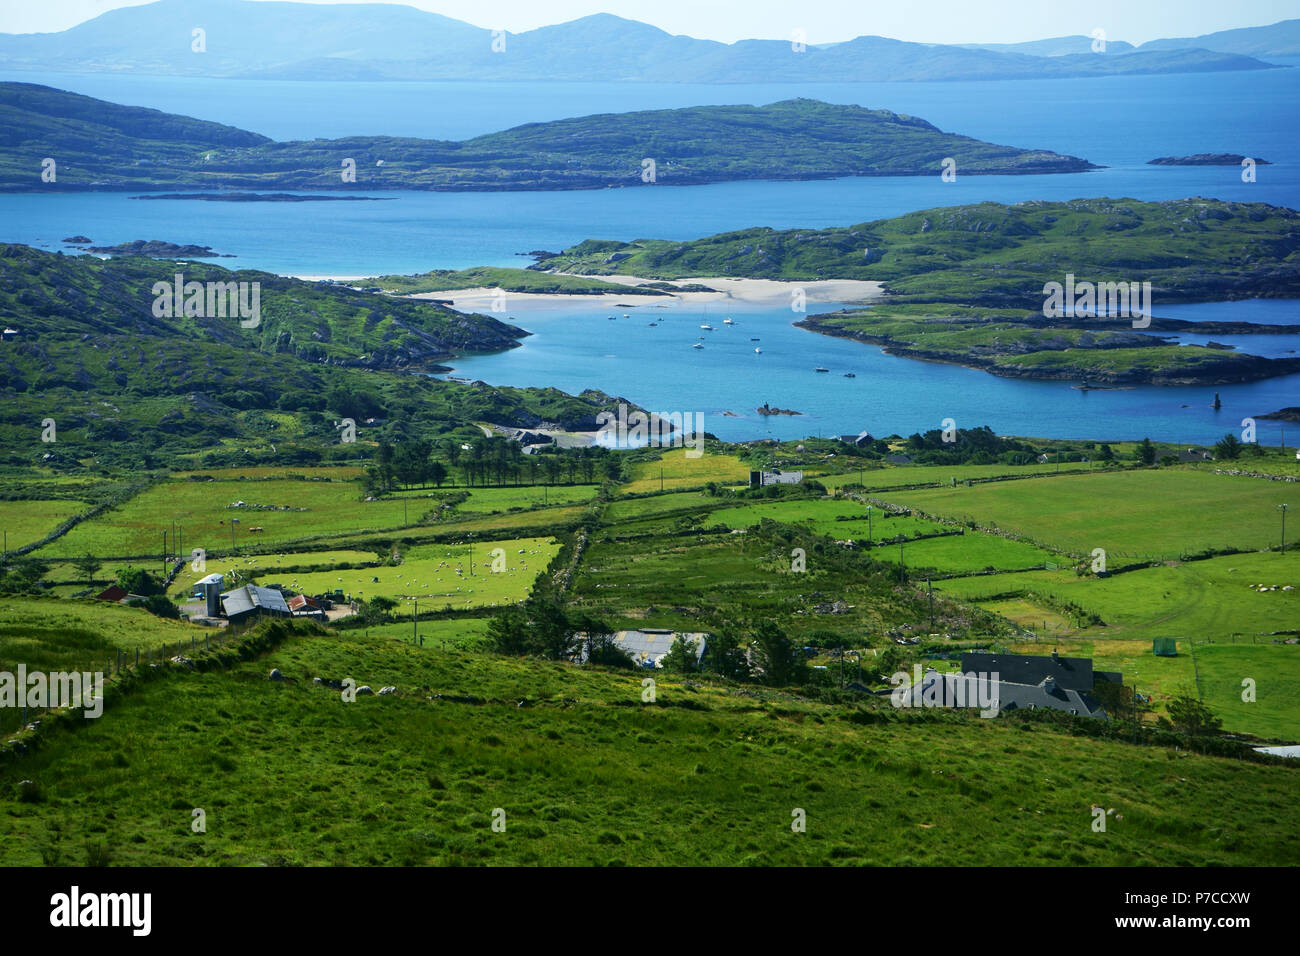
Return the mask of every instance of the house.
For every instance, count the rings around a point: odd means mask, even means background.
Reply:
[[[1179,463],[1186,463],[1208,461],[1213,461],[1214,457],[1211,451],[1203,449],[1188,449],[1179,449],[1177,456]]]
[[[128,599],[128,592],[124,589],[117,585],[113,585],[108,588],[96,596],[97,600],[120,603]]]
[[[871,434],[864,430],[856,435],[839,435],[840,442],[862,448],[871,446],[875,440]]]
[[[662,668],[662,658],[668,654],[677,638],[682,638],[694,645],[696,667],[702,658],[710,635],[703,632],[677,632],[665,629],[643,629],[616,632],[613,636],[613,641],[616,646],[630,655],[638,666],[649,668]]]
[[[750,488],[781,484],[800,484],[803,479],[803,472],[781,472],[778,468],[769,472],[750,470]]]
[[[1104,709],[1089,692],[1063,686],[1051,674],[1034,684],[1013,682],[995,678],[995,672],[941,673],[931,668],[917,681],[904,685],[891,693],[893,702],[900,707],[976,708],[989,717],[1016,710],[1053,709],[1081,716],[1107,719]]]
[[[326,620],[322,601],[302,594],[291,597],[286,603],[293,617],[307,617]]]
[[[277,616],[288,616],[292,613],[282,593],[278,590],[251,585],[246,585],[234,590],[221,594],[221,603],[224,615],[232,622],[251,618],[260,614],[269,614]]]
[[[909,455],[901,453],[897,453],[886,456],[886,460],[890,463],[895,464],[911,464],[912,460]]]
[[[1001,681],[1021,685],[1037,686],[1047,677],[1053,678],[1055,684],[1063,688],[1083,692],[1093,691],[1095,677],[1092,659],[1061,657],[1054,653],[1049,657],[1040,656],[1006,655],[970,652],[962,655],[961,668],[964,673],[975,673],[998,674]]]

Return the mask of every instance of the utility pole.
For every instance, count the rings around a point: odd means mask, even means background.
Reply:
[[[163,543],[162,551],[160,556],[162,562],[164,579],[166,575],[167,559],[167,540],[168,532],[164,530],[162,533]]]
[[[932,584],[929,578],[927,576],[927,586],[929,590],[930,616],[930,632],[934,633],[934,605]]]
[[[413,644],[418,643],[418,598],[413,598]]]
[[[1281,513],[1281,553],[1285,555],[1285,520],[1286,514],[1289,509],[1289,505],[1284,503],[1278,506],[1278,508]]]
[[[405,527],[408,523],[407,518],[407,507],[408,503],[406,499],[403,499],[404,519],[403,524]]]

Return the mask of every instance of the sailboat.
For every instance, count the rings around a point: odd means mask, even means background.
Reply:
[[[757,347],[754,350],[755,354],[761,354],[761,348]]]
[[[725,320],[724,318],[724,324],[730,325],[734,325],[735,324],[733,320],[729,317],[728,316]]]
[[[703,349],[704,345],[698,342],[692,345],[692,349]]]

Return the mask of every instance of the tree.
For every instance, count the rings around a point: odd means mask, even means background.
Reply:
[[[1149,438],[1145,437],[1137,448],[1138,460],[1145,465],[1153,465],[1156,460],[1156,451]]]
[[[1168,718],[1175,728],[1191,736],[1196,736],[1215,733],[1220,729],[1222,722],[1213,712],[1198,699],[1190,694],[1180,694],[1172,699],[1167,706]]]
[[[154,594],[147,597],[129,600],[128,605],[134,607],[142,607],[154,615],[163,618],[178,619],[180,615],[179,609],[162,594]]]
[[[81,572],[83,580],[88,584],[92,582],[95,575],[102,565],[102,563],[91,555],[87,554],[85,557],[76,559],[73,563],[77,570]]]
[[[706,657],[709,669],[726,678],[743,680],[750,678],[750,668],[745,652],[739,645],[739,636],[732,630],[724,628],[714,632],[706,643]]]
[[[1222,460],[1235,460],[1240,456],[1242,449],[1241,443],[1235,434],[1229,432],[1214,445],[1215,457]]]
[[[698,647],[696,639],[679,634],[674,640],[669,652],[662,658],[661,665],[665,671],[683,674],[694,672],[698,666]]]
[[[118,571],[117,584],[125,591],[145,597],[163,593],[163,587],[160,581],[146,570],[129,566]]]
[[[764,682],[776,686],[786,686],[801,682],[804,678],[807,669],[801,651],[777,625],[770,621],[762,621],[753,633],[755,665],[762,671]]]
[[[447,468],[439,461],[431,461],[428,467],[428,479],[432,481],[438,489],[440,488],[443,482],[447,480],[448,474]]]
[[[363,618],[366,624],[379,624],[388,621],[392,612],[397,606],[397,601],[384,596],[375,596],[365,603]]]
[[[1116,458],[1110,444],[1104,443],[1100,446],[1099,453],[1099,460],[1106,462],[1112,461]]]

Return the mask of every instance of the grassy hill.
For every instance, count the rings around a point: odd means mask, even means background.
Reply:
[[[920,211],[893,218],[828,229],[746,229],[684,242],[644,239],[628,242],[590,239],[536,264],[536,268],[596,275],[625,274],[668,280],[704,276],[738,276],[793,280],[845,278],[883,281],[890,292],[922,302],[1042,309],[1044,283],[1075,275],[1077,281],[1150,281],[1155,304],[1251,297],[1300,297],[1300,212],[1264,204],[1187,198],[1160,202],[1099,198],[1060,202],[1032,201],[1009,205],[990,202]]]
[[[571,665],[502,659],[467,651],[413,647],[389,636],[342,637],[291,636],[264,658],[200,673],[178,672],[148,681],[75,734],[56,735],[35,753],[0,770],[0,861],[7,865],[80,864],[96,853],[119,865],[509,865],[928,865],[1296,865],[1300,848],[1289,796],[1296,770],[1078,736],[1029,720],[1001,721],[828,704],[786,693],[660,680],[655,703],[642,703],[641,675],[577,670]],[[343,702],[339,692],[312,685],[314,675],[397,687],[396,695]],[[1115,810],[1105,835],[1091,830],[1093,805]],[[18,779],[37,781],[40,800],[18,802]],[[206,833],[190,831],[195,807],[206,813]],[[791,831],[797,809],[806,815],[806,833]],[[274,666],[297,684],[267,681]]]
[[[530,124],[457,142],[379,136],[275,142],[251,133],[160,112],[126,107],[34,84],[0,84],[0,163],[0,191],[210,188],[214,189],[451,190],[585,189],[647,184],[679,185],[756,179],[799,180],[854,176],[940,175],[945,157],[954,159],[961,175],[1079,172],[1096,167],[1082,159],[1045,151],[996,145],[940,130],[924,120],[883,110],[797,98],[764,106],[716,106],[597,115]],[[39,177],[43,157],[58,158],[57,180],[45,184]],[[353,162],[355,176],[346,182],[342,174],[345,159]],[[642,161],[654,160],[653,178]]]

